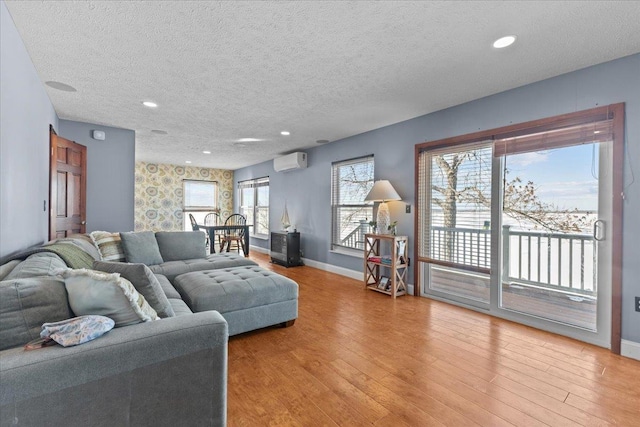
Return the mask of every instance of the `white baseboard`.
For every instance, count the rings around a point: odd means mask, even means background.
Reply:
[[[364,272],[353,270],[305,258],[302,258],[304,265],[337,274],[357,280],[362,281],[364,277]],[[269,254],[270,252],[268,249],[252,245],[250,246],[251,250],[262,253]],[[413,295],[414,286],[411,284],[407,284],[407,290],[409,295]]]
[[[364,273],[360,271],[353,270],[337,266],[320,262],[314,260],[303,258],[304,264],[308,266],[316,268],[333,273],[337,274],[354,279],[360,281],[364,280]],[[407,284],[407,295],[413,295],[414,288],[413,284]]]
[[[305,258],[302,258],[304,265],[305,265],[334,273],[358,280],[363,280],[363,272],[349,269],[328,264]],[[267,254],[271,254],[269,249],[251,245],[250,250],[257,252]]]
[[[309,259],[303,258],[303,261],[305,265],[333,273],[341,275],[358,280],[363,280],[364,274],[362,271],[357,271],[333,265],[324,263]]]
[[[261,253],[267,254],[271,253],[269,249],[258,246],[250,245],[250,250]]]
[[[621,355],[627,357],[635,359],[640,361],[640,343],[622,339],[621,342]]]

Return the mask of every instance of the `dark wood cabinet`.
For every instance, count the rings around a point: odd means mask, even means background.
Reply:
[[[300,256],[300,232],[271,232],[271,247],[270,254],[272,262],[282,265],[286,267],[303,265]]]

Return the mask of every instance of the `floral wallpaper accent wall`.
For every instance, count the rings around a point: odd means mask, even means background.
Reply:
[[[233,212],[233,171],[227,170],[180,166],[176,165],[136,162],[135,173],[135,231],[179,231],[184,229],[183,200],[183,180],[188,179],[214,181],[218,181],[218,206],[221,210],[220,217],[225,218]]]

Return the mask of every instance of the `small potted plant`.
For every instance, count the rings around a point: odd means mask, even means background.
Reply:
[[[375,221],[369,221],[368,223],[369,225],[372,229],[373,234],[377,234],[377,222]]]
[[[388,227],[388,229],[392,235],[396,235],[396,233],[397,221],[393,221]]]

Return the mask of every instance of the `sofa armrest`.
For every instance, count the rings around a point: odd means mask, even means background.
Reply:
[[[65,348],[56,346],[31,351],[15,348],[0,352],[0,393],[1,425],[17,418],[21,425],[41,424],[54,425],[57,411],[66,425],[74,425],[69,419],[71,413],[79,420],[77,425],[106,416],[112,426],[123,422],[127,425],[146,424],[165,425],[179,416],[192,421],[191,425],[223,425],[226,421],[226,386],[228,329],[226,321],[218,312],[210,311],[186,316],[175,317],[114,329],[96,340],[74,347]],[[76,399],[91,393],[97,394],[92,397],[101,400],[103,404],[84,405]],[[172,406],[178,399],[181,405],[179,409]]]

